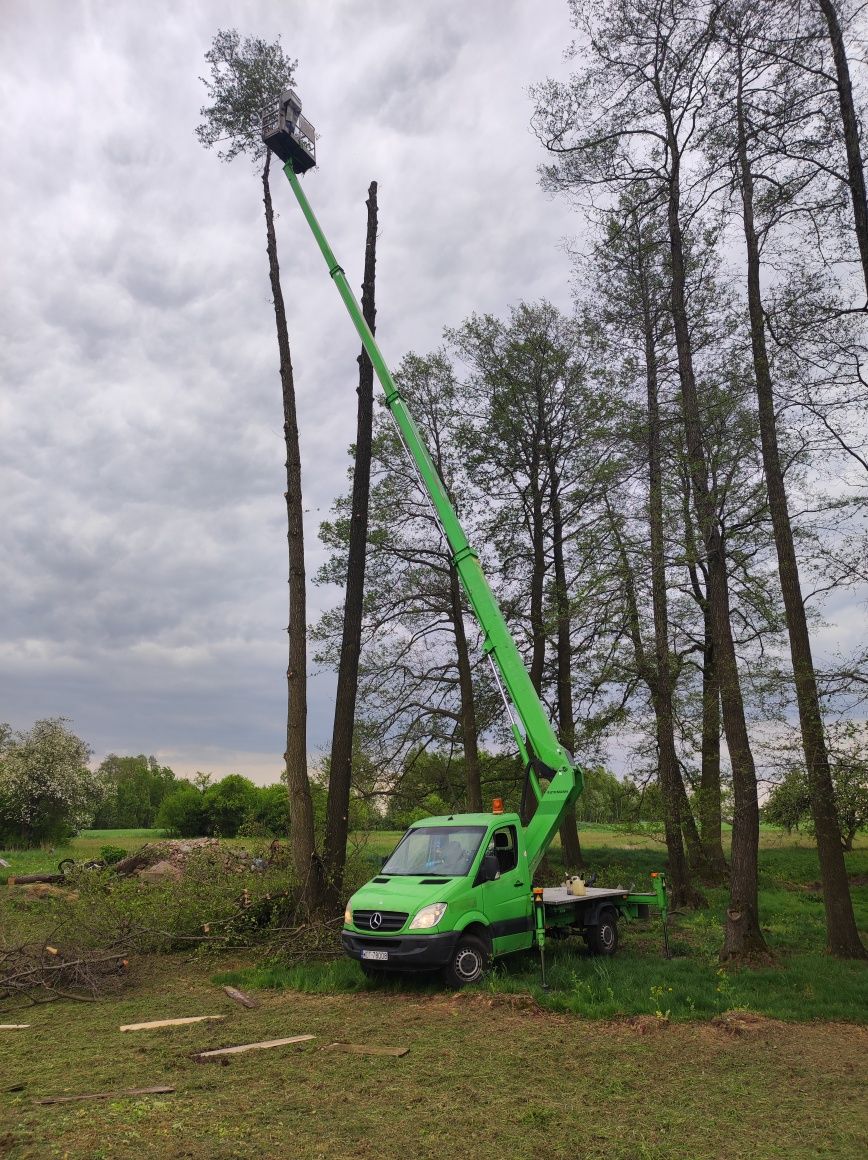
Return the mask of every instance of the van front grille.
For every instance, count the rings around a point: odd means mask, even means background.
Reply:
[[[373,910],[354,910],[353,915],[353,924],[357,929],[376,932],[394,932],[400,930],[406,922],[409,916],[406,912],[377,911]]]

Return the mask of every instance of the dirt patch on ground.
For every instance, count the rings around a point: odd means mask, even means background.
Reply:
[[[281,853],[279,842],[272,843],[268,856],[256,856],[242,848],[231,848],[224,845],[216,838],[198,838],[169,840],[147,843],[134,853],[116,863],[112,868],[119,875],[134,875],[148,881],[182,877],[191,861],[195,859],[208,858],[219,862],[221,871],[241,873],[266,870]]]

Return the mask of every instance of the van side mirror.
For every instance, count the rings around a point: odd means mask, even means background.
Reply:
[[[476,879],[475,885],[493,881],[498,877],[500,872],[498,860],[494,853],[486,853],[483,858]]]

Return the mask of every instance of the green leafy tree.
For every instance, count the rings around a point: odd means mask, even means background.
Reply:
[[[156,825],[171,835],[183,837],[198,837],[207,833],[208,817],[203,793],[189,782],[181,781],[176,789],[164,798],[157,813]]]
[[[289,807],[287,789],[284,783],[276,783],[258,788],[256,800],[248,821],[256,826],[259,831],[274,837],[286,835],[289,823]]]
[[[256,808],[258,795],[256,785],[248,779],[238,774],[231,774],[209,787],[204,794],[204,805],[209,833],[222,837],[235,837],[240,827]]]
[[[0,837],[4,842],[31,847],[45,841],[61,841],[90,820],[102,794],[101,782],[87,764],[91,754],[91,748],[68,728],[68,719],[60,717],[37,721],[29,731],[15,733],[7,726],[0,727]]]
[[[96,828],[152,828],[160,803],[176,784],[174,772],[170,768],[160,766],[155,757],[142,754],[135,756],[120,756],[111,753],[99,766],[97,774],[104,786],[105,796],[92,822]]]
[[[868,758],[865,753],[868,742],[868,726],[854,721],[845,721],[831,726],[827,739],[836,814],[841,836],[840,840],[843,851],[852,851],[854,840],[859,831],[868,827]],[[817,836],[811,802],[811,786],[804,764],[793,764],[772,791],[763,809],[764,821],[789,832],[804,827],[808,834]]]

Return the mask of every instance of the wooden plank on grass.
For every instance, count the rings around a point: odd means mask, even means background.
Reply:
[[[154,1086],[116,1091],[46,1098],[36,1101],[39,1105],[48,1105],[81,1101],[126,1098],[149,1095],[173,1093],[176,1089],[172,1086]]]
[[[252,1043],[217,1049],[197,1053],[196,1058],[201,1059],[234,1054],[255,1050],[263,1050],[306,1041],[314,1039],[314,1035],[307,1034],[296,1036]]]
[[[225,1019],[225,1015],[217,1014],[152,1021],[125,1025],[120,1026],[120,1032],[126,1032],[161,1028],[166,1027],[193,1024],[206,1021],[216,1021]]]
[[[251,1009],[255,1008],[259,1006],[258,1002],[245,993],[231,986],[224,986],[223,989],[226,994],[235,1001],[246,1008]]]
[[[32,1025],[28,1024],[0,1024],[0,1030],[12,1030],[29,1028]]]
[[[402,1057],[409,1052],[410,1047],[390,1047],[375,1045],[365,1045],[336,1042],[328,1045],[324,1050],[329,1050],[357,1054],[368,1054],[382,1056]]]

